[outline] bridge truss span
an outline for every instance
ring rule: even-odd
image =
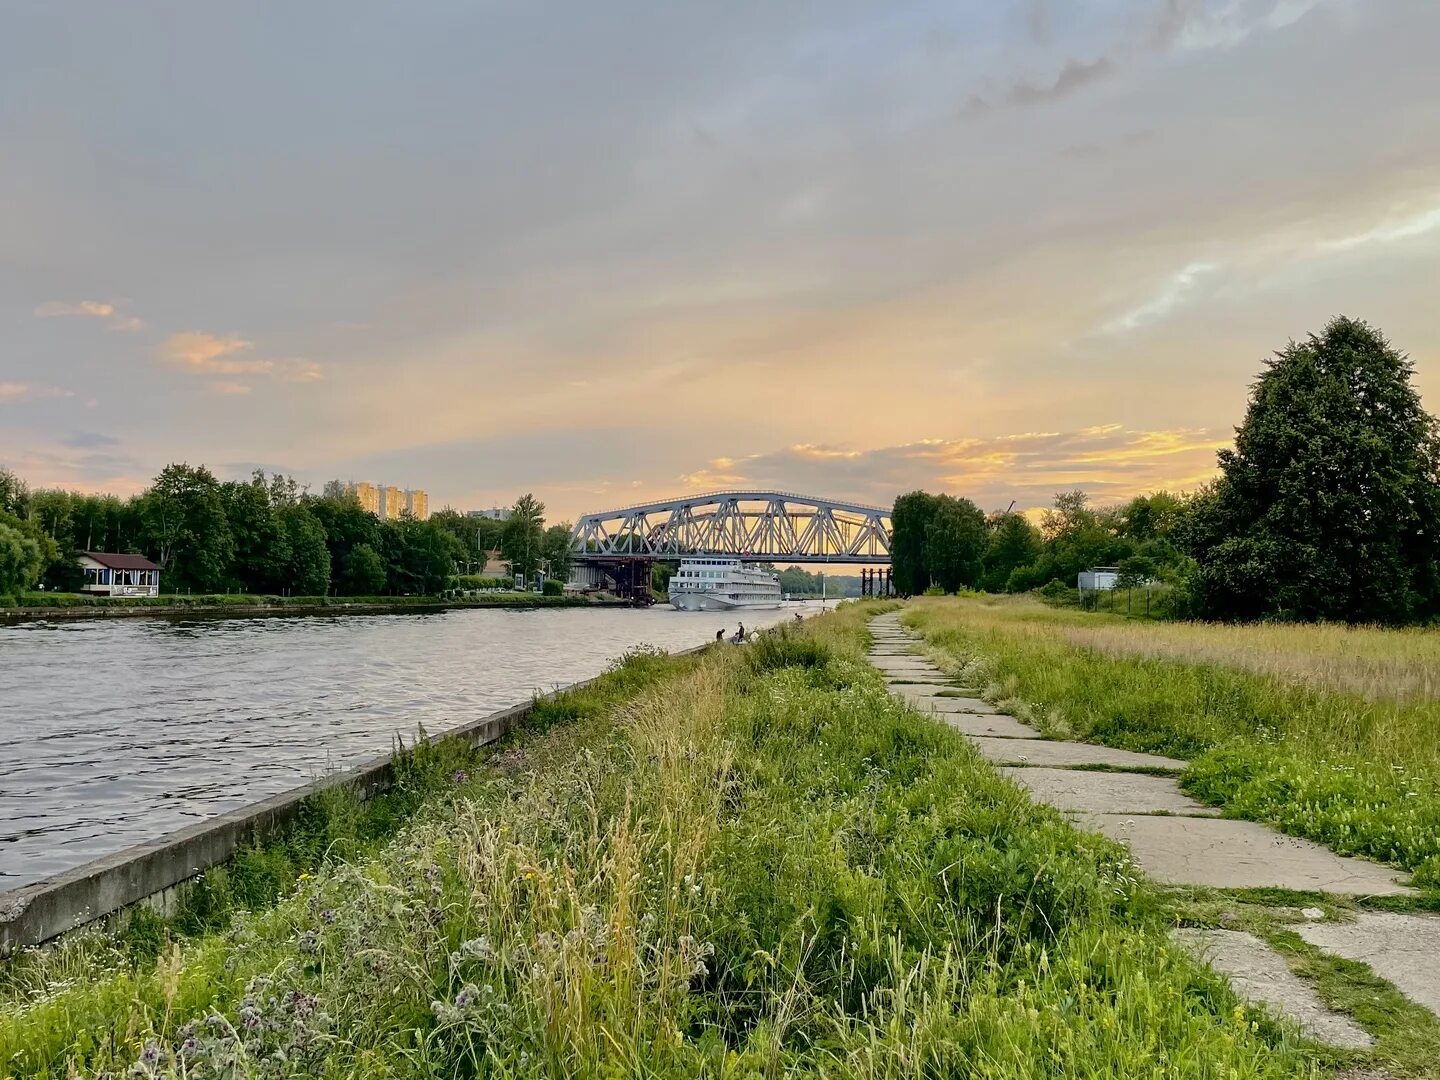
[[[665,559],[697,554],[725,555],[752,561],[795,563],[888,563],[890,559],[890,513],[882,508],[782,492],[745,490],[713,492],[586,515],[578,521],[571,539],[576,557]]]

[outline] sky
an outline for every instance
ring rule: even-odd
[[[968,496],[985,508],[1034,507],[1079,486],[1104,503],[1156,488],[1191,489],[1210,477],[1267,356],[1341,313],[1371,321],[1412,358],[1429,409],[1440,410],[1440,66],[1440,5],[1431,0],[965,0],[937,2],[494,3],[477,0],[275,3],[7,0],[0,7],[0,462],[34,485],[133,493],[170,460],[207,464],[225,479],[279,469],[314,487],[337,477],[428,489],[432,508],[501,506],[532,490],[558,519],[640,501],[743,485],[884,505],[916,487]]]

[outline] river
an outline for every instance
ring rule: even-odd
[[[558,687],[601,673],[615,657],[642,643],[673,651],[706,642],[723,626],[733,632],[738,614],[684,613],[660,606],[650,609],[463,610],[410,614],[259,618],[140,619],[37,622],[0,627],[0,893],[295,786],[390,749],[397,732],[409,740],[420,725],[433,734]],[[819,605],[739,612],[748,628],[773,624]]]

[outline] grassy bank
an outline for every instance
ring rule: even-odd
[[[0,1070],[55,1076],[136,1069],[136,1075],[477,1076],[680,1076],[1289,1077],[1308,1074],[1312,1064],[1287,1036],[1237,1004],[1227,987],[1167,946],[1158,902],[1115,846],[1077,831],[1003,780],[955,733],[903,708],[863,661],[863,611],[853,607],[738,649],[713,649],[689,664],[664,661],[605,703],[527,739],[420,808],[389,842],[322,865],[269,909],[235,916],[222,930],[164,944],[154,964],[33,965],[28,986],[12,988],[0,1014]]]
[[[1346,853],[1365,855],[1415,872],[1418,883],[1440,889],[1440,636],[1433,631],[1294,625],[1222,626],[1190,623],[1150,624],[1047,607],[1025,597],[919,601],[906,616],[951,670],[961,671],[1051,733],[1186,758],[1192,762],[1182,782],[1194,795],[1225,808],[1227,814],[1264,821]]]

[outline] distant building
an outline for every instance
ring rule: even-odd
[[[85,583],[82,587],[82,592],[110,596],[159,596],[160,567],[142,556],[99,552],[82,552],[79,561],[85,576]]]
[[[357,498],[363,508],[379,517],[380,513],[380,491],[375,485],[365,482],[350,485],[350,490]]]
[[[1118,567],[1094,567],[1087,571],[1080,572],[1077,581],[1078,590],[1104,591],[1116,589],[1118,577]]]
[[[470,518],[479,518],[500,521],[505,521],[510,515],[510,508],[498,507],[482,510],[472,510],[466,512],[466,516]]]
[[[326,485],[328,490],[333,485],[335,489],[354,496],[363,508],[382,520],[398,519],[402,513],[409,513],[418,520],[426,520],[430,516],[428,494],[424,489],[403,490],[395,486],[379,485],[363,482],[343,482],[335,481]]]

